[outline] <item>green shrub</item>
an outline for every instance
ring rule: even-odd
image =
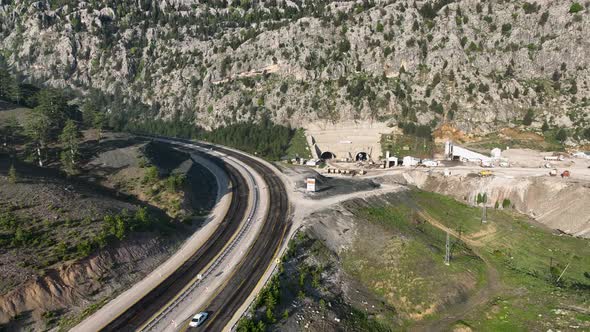
[[[509,208],[511,205],[511,201],[509,199],[505,198],[502,202],[502,207],[505,209]]]
[[[8,173],[8,179],[10,183],[15,184],[18,180],[18,176],[15,168],[14,165],[11,165],[11,166]]]
[[[143,179],[143,183],[147,184],[151,184],[155,183],[158,179],[159,177],[159,173],[158,168],[154,166],[151,166],[146,169],[146,172]]]
[[[384,27],[382,23],[380,22],[378,22],[376,27],[376,31],[378,32],[382,32],[384,31]]]
[[[84,240],[77,244],[76,249],[77,256],[81,258],[86,257],[92,252],[93,247],[91,242],[87,240]]]
[[[579,3],[575,2],[570,6],[569,13],[577,13],[583,10],[585,8]]]
[[[505,23],[507,24],[503,24],[501,28],[502,30],[502,34],[506,36],[510,36],[512,27],[513,26],[509,23]]]
[[[167,187],[169,191],[174,192],[178,191],[182,187],[184,183],[186,178],[184,174],[176,174],[169,176],[166,180],[166,187]]]
[[[523,119],[523,124],[527,126],[532,124],[534,117],[534,111],[531,109],[529,109],[525,115]]]
[[[568,135],[567,131],[563,128],[561,128],[557,133],[555,138],[559,141],[563,143],[568,137]]]

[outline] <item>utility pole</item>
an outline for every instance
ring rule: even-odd
[[[445,259],[444,261],[445,265],[449,266],[450,264],[450,236],[448,231],[447,230],[446,239],[446,250]]]
[[[487,208],[485,204],[485,202],[482,208],[482,213],[481,222],[483,223],[487,223]]]
[[[570,266],[571,262],[567,264],[567,265],[562,272],[558,278],[556,282],[557,283],[559,283],[560,280],[568,268]]]

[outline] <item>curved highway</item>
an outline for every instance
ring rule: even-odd
[[[204,307],[199,310],[209,312],[210,316],[203,326],[195,329],[206,331],[220,331],[224,329],[242,305],[250,295],[274,259],[285,240],[291,226],[291,221],[289,215],[289,203],[285,186],[277,174],[265,164],[256,159],[235,151],[217,146],[201,144],[211,149],[220,151],[248,165],[261,175],[270,190],[270,209],[260,234],[252,245],[249,251],[239,265],[233,275],[215,297]]]
[[[240,172],[230,165],[215,157],[208,156],[213,162],[226,171],[231,183],[232,200],[226,217],[210,238],[178,269],[140,300],[104,327],[101,331],[130,331],[137,330],[147,321],[156,314],[179,293],[214,259],[236,232],[240,223],[245,216],[249,194],[245,179]]]
[[[289,214],[289,203],[285,187],[279,176],[265,163],[237,151],[213,145],[178,139],[158,138],[162,141],[193,150],[206,150],[202,155],[211,160],[227,172],[231,184],[232,200],[224,220],[206,242],[182,265],[139,300],[105,326],[101,331],[157,331],[170,321],[172,325],[164,329],[174,330],[187,327],[189,316],[178,316],[177,306],[192,312],[207,311],[211,316],[199,330],[218,331],[232,327],[227,326],[245,303],[269,268],[284,242],[291,225]],[[198,282],[224,263],[223,269],[228,269],[230,275],[221,277],[201,303],[208,303],[201,307],[190,308],[189,292],[195,293]],[[249,237],[248,241],[242,241],[241,260],[229,259],[226,263],[224,259],[243,237]],[[257,212],[259,190],[262,185],[267,197],[266,209]],[[256,227],[250,227],[254,220],[254,213],[258,214]],[[177,326],[173,317],[181,317],[179,323],[184,324]],[[218,158],[211,155],[219,153],[224,156]],[[258,182],[254,181],[252,170],[256,175]]]

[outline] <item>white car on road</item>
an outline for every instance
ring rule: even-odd
[[[206,312],[199,312],[199,313],[195,315],[192,319],[189,324],[190,327],[197,327],[201,325],[207,318],[208,317],[208,313]]]

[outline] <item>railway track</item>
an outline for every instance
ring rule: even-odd
[[[219,158],[211,157],[210,159],[224,169],[228,175],[231,184],[232,200],[226,218],[202,247],[198,250],[178,269],[140,300],[104,327],[101,331],[132,331],[137,330],[146,322],[168,304],[187,285],[222,251],[225,245],[237,231],[241,222],[245,216],[248,204],[249,193],[246,181],[240,172],[231,166],[225,163]]]
[[[277,254],[291,226],[291,221],[289,215],[289,204],[285,187],[281,179],[269,167],[255,159],[225,148],[209,145],[206,147],[222,152],[247,164],[260,174],[268,186],[270,193],[270,209],[266,220],[258,237],[251,246],[249,251],[236,269],[234,273],[217,295],[202,309],[212,314],[203,326],[193,330],[210,331],[220,331],[224,329],[255,288],[258,283]]]

